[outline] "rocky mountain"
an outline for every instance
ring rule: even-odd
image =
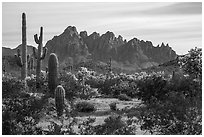
[[[69,59],[73,59],[73,62],[79,63],[81,61],[86,59],[89,54],[88,48],[87,46],[80,35],[78,33],[75,27],[70,26],[66,28],[63,33],[58,36],[54,36],[53,39],[48,41],[45,46],[48,48],[48,55],[51,53],[56,53],[60,62],[64,62]],[[46,58],[44,62],[47,62],[48,58],[48,56],[46,56]]]
[[[161,46],[153,46],[152,41],[147,41],[141,40],[134,38],[128,41],[124,40],[122,36],[119,35],[118,37],[112,32],[108,31],[104,34],[100,35],[99,33],[95,32],[89,35],[86,31],[81,31],[83,32],[78,33],[76,27],[70,26],[65,29],[63,33],[58,36],[55,35],[53,39],[48,41],[45,46],[48,48],[48,54],[53,52],[57,54],[60,62],[65,62],[71,58],[74,63],[78,63],[82,61],[86,61],[87,58],[90,58],[95,61],[101,61],[107,63],[110,58],[115,62],[116,66],[120,64],[125,67],[130,66],[136,69],[145,68],[160,64],[171,60],[176,58],[176,52],[167,44],[162,43]],[[45,63],[48,60],[46,59]]]
[[[151,67],[166,62],[173,60],[177,57],[176,52],[167,44],[161,43],[163,44],[154,47],[151,41],[147,41],[141,40],[134,38],[128,41],[124,39],[121,35],[117,36],[112,32],[108,31],[104,34],[100,35],[99,33],[95,32],[89,35],[86,31],[82,31],[79,34],[75,26],[68,26],[61,35],[55,36],[44,45],[49,49],[46,57],[43,61],[43,67],[47,66],[48,58],[50,53],[56,53],[59,59],[60,65],[65,65],[69,64],[68,62],[75,64],[82,62],[86,62],[91,60],[94,62],[102,62],[106,64],[111,57],[112,61],[112,67],[125,69],[129,69],[133,70]],[[2,56],[12,55],[16,54],[16,50],[22,45],[19,45],[16,49],[2,48]],[[28,46],[28,54],[32,54],[32,46]]]

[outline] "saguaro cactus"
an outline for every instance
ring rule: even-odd
[[[56,55],[57,54],[51,53],[49,57],[48,64],[48,86],[51,94],[53,94],[55,90],[56,86],[57,88],[58,82],[58,68],[59,64],[58,63],[58,59]]]
[[[27,76],[27,49],[26,34],[26,16],[24,12],[22,15],[22,46],[21,44],[22,50],[22,56],[20,53],[20,49],[17,50],[17,55],[15,55],[17,63],[17,65],[21,67],[21,79],[24,80]]]
[[[63,87],[60,85],[59,84],[55,90],[55,104],[57,112],[57,115],[60,116],[63,114],[64,106],[65,95],[65,91]]]
[[[36,75],[36,81],[38,82],[40,77],[41,69],[41,60],[42,60],[44,59],[46,55],[47,49],[46,47],[42,48],[43,46],[42,42],[43,40],[43,27],[41,27],[40,30],[40,34],[39,39],[37,34],[34,35],[34,39],[36,43],[37,45],[38,43],[38,52],[36,55],[35,47],[33,47],[33,54],[34,56],[37,60]]]

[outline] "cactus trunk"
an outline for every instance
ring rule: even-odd
[[[27,76],[27,64],[26,66],[27,62],[27,50],[26,35],[26,16],[24,12],[22,15],[22,61],[23,65],[21,69],[21,76],[23,81]]]
[[[51,94],[54,94],[55,88],[57,87],[58,83],[58,68],[59,64],[58,63],[58,59],[56,55],[57,54],[51,53],[49,57],[48,64],[48,86]]]
[[[62,116],[63,114],[63,112],[65,104],[64,102],[65,98],[65,92],[64,88],[60,85],[59,84],[55,90],[55,107],[56,105],[57,114],[58,116]]]

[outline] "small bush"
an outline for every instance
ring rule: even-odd
[[[12,77],[8,77],[6,76],[2,78],[2,92],[3,98],[14,96],[18,96],[20,93],[21,92],[24,90],[24,84],[21,80],[17,80],[19,79]]]
[[[116,111],[117,109],[116,103],[114,102],[113,102],[109,104],[111,110],[112,110]]]
[[[166,99],[166,94],[170,91],[167,88],[167,80],[163,77],[159,75],[155,74],[154,75],[148,76],[141,79],[138,83],[138,87],[139,89],[137,93],[138,98],[145,102],[146,103],[151,103],[153,101],[162,101]]]
[[[24,98],[19,97],[17,98],[11,98],[3,99],[2,102],[2,134],[7,135],[29,135],[42,134],[42,129],[38,127],[37,126],[39,120],[41,116],[40,117],[40,113],[42,110],[46,101],[46,99],[45,98],[37,99],[34,97],[28,96]]]
[[[202,49],[200,48],[196,48],[198,47],[195,48],[190,50],[189,53],[179,59],[179,64],[180,66],[184,71],[185,72],[191,76],[191,77],[196,78],[201,78],[202,76]]]
[[[125,94],[120,94],[118,97],[119,100],[124,101],[131,101],[132,99]]]
[[[95,127],[96,129],[96,134],[108,135],[112,135],[117,134],[117,132],[121,129],[126,126],[126,123],[120,119],[123,118],[119,115],[111,115],[111,116],[105,119],[104,122],[106,122],[102,125],[99,125]]]
[[[75,106],[76,111],[81,112],[86,112],[87,113],[92,112],[96,110],[95,106],[89,102],[85,101],[80,101],[82,102],[78,102]]]

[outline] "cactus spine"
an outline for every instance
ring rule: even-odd
[[[48,64],[48,86],[51,94],[54,94],[55,88],[57,87],[58,83],[58,68],[59,64],[58,63],[58,59],[56,55],[57,54],[51,53],[49,57]]]
[[[25,79],[27,76],[27,50],[26,35],[26,16],[24,12],[22,15],[22,46],[21,44],[22,50],[22,56],[20,53],[20,49],[17,49],[17,55],[15,55],[16,60],[17,64],[17,65],[21,67],[21,79],[24,80],[25,80]]]
[[[59,84],[55,90],[55,104],[57,112],[57,115],[60,116],[63,114],[64,106],[65,102],[64,104],[65,96],[65,92],[64,88],[60,85]]]
[[[41,69],[41,60],[42,60],[44,59],[46,55],[47,49],[45,46],[43,49],[43,43],[42,45],[43,37],[43,27],[41,27],[40,30],[40,34],[39,39],[37,34],[34,35],[34,39],[36,43],[37,45],[38,43],[38,52],[36,55],[35,47],[33,47],[33,54],[35,58],[36,59],[37,59],[36,75],[36,81],[39,81],[40,77]]]

